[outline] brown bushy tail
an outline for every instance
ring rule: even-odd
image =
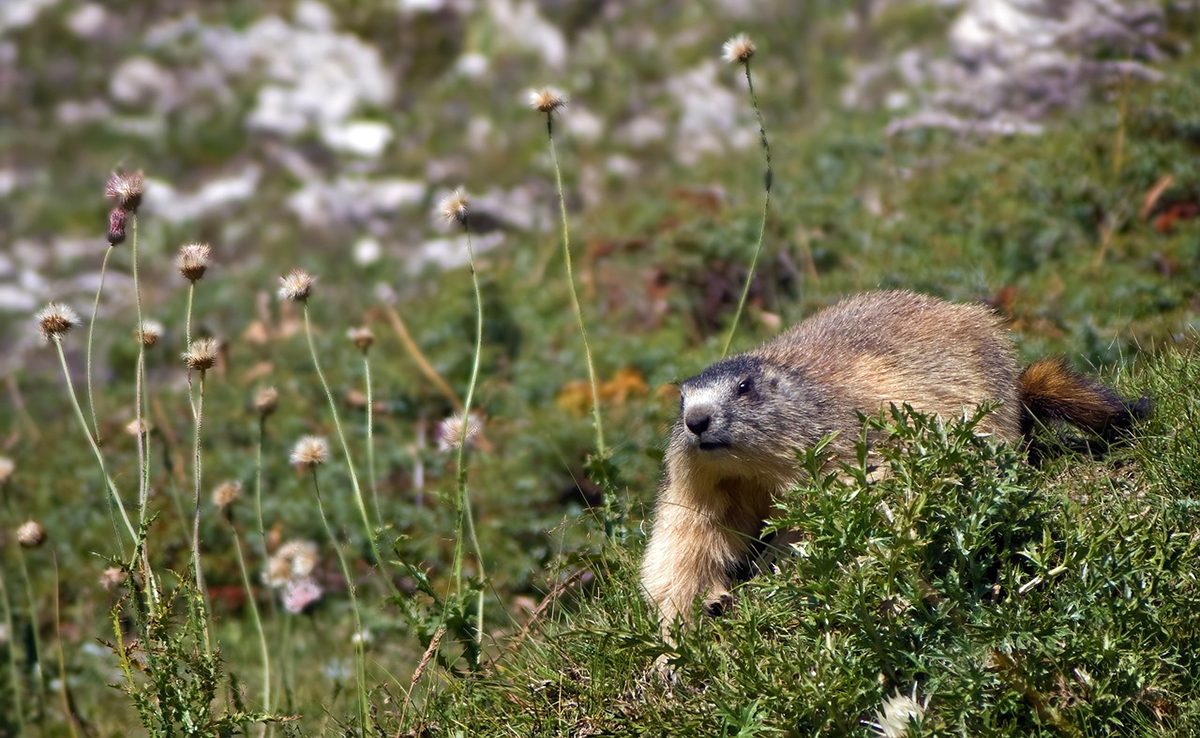
[[[1018,390],[1022,405],[1021,430],[1028,437],[1036,422],[1047,423],[1062,421],[1097,434],[1106,439],[1113,440],[1139,420],[1146,418],[1150,413],[1151,405],[1147,395],[1132,401],[1121,397],[1112,389],[1070,368],[1063,358],[1042,359],[1027,367],[1020,376]]]

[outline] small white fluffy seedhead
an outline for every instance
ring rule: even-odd
[[[561,91],[551,87],[542,87],[544,88],[530,90],[528,94],[528,101],[531,107],[540,112],[551,114],[565,106],[568,101],[567,96]]]
[[[910,695],[906,695],[897,690],[892,696],[885,699],[876,713],[873,721],[864,721],[864,724],[871,728],[873,732],[886,738],[903,738],[907,735],[911,723],[921,724],[924,719],[928,697],[921,701],[917,699],[916,687],[914,683]]]
[[[12,475],[15,471],[16,467],[15,462],[11,459],[7,457],[0,457],[0,485],[4,484]]]
[[[724,60],[730,63],[746,64],[754,54],[756,50],[756,46],[753,42],[746,34],[742,33],[731,38],[723,44],[722,51],[722,56]]]
[[[161,336],[164,331],[164,327],[160,322],[153,320],[147,320],[142,323],[140,330],[135,331],[135,338],[140,341],[145,348],[151,348],[156,345]]]
[[[280,279],[279,295],[281,299],[299,302],[304,302],[310,296],[313,284],[313,278],[308,273],[301,269],[294,269]]]
[[[181,247],[177,261],[177,265],[180,272],[185,278],[194,283],[201,279],[205,274],[210,263],[211,255],[211,248],[208,244],[196,243]]]
[[[117,567],[111,567],[104,570],[100,577],[99,582],[105,590],[112,591],[123,585],[126,580],[127,576],[125,571]]]
[[[304,470],[310,470],[323,463],[327,460],[329,453],[328,442],[323,438],[315,436],[305,436],[294,445],[288,458],[291,464]]]
[[[274,386],[267,386],[259,389],[256,393],[254,399],[254,406],[257,413],[264,418],[274,413],[278,406],[279,392]]]
[[[223,510],[235,502],[240,498],[242,487],[242,482],[235,480],[227,480],[214,489],[213,494],[213,502],[219,509]]]
[[[136,212],[141,203],[145,184],[144,174],[142,170],[130,173],[123,173],[113,172],[107,182],[105,190],[106,196],[116,201],[119,207],[123,210],[131,213]]]
[[[42,545],[46,539],[46,532],[43,526],[36,521],[30,520],[23,524],[17,529],[16,536],[21,547],[26,548],[36,548]]]
[[[456,222],[460,224],[465,224],[467,216],[469,200],[468,196],[460,189],[456,189],[439,203],[439,210],[444,220],[451,223]]]
[[[77,314],[69,307],[60,303],[49,303],[36,316],[39,332],[47,342],[57,340],[81,323]]]
[[[439,449],[444,452],[457,449],[464,440],[469,448],[482,430],[483,423],[479,416],[473,413],[464,420],[464,416],[459,412],[441,421],[438,431],[439,441]]]
[[[189,370],[202,372],[212,368],[216,363],[220,343],[215,338],[202,338],[193,341],[188,350],[181,355]]]
[[[352,328],[347,331],[347,336],[361,352],[365,353],[370,349],[374,342],[374,336],[369,327],[362,327]]]

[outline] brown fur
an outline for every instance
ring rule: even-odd
[[[905,403],[922,412],[955,418],[985,402],[1001,403],[981,424],[999,442],[1018,442],[1029,429],[1033,419],[1066,421],[1097,432],[1127,425],[1138,414],[1109,389],[1068,369],[1062,362],[1036,362],[1021,375],[1011,339],[1000,318],[986,306],[955,304],[901,290],[855,295],[802,322],[756,350],[719,362],[683,384],[680,416],[672,430],[652,532],[642,565],[643,584],[666,626],[678,616],[688,620],[695,597],[703,596],[710,607],[728,600],[733,575],[769,515],[776,494],[801,480],[795,452],[834,432],[833,453],[849,459],[861,425],[857,415]]]

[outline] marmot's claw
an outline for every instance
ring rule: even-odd
[[[704,611],[707,615],[715,617],[721,616],[731,611],[735,602],[733,596],[728,592],[723,592],[706,602],[704,606]]]

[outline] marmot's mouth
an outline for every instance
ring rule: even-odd
[[[726,441],[701,441],[698,445],[701,450],[708,451],[727,448],[732,444]]]

